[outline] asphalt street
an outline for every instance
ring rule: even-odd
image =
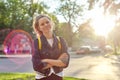
[[[70,63],[68,67],[64,71],[64,76],[68,76],[80,78],[83,78],[91,80],[120,80],[120,58],[119,56],[115,56],[115,55],[104,57],[105,53],[95,53],[89,54],[77,55],[73,52],[71,52],[70,55],[71,59],[70,57]],[[6,58],[2,56],[0,59],[0,72],[29,72],[31,73],[34,72],[32,67],[31,56],[21,57],[8,57]]]
[[[69,67],[66,69],[65,69],[64,73],[65,71],[65,75],[66,75],[79,78],[83,78],[91,80],[120,80],[120,56],[110,55],[112,56],[104,56],[107,54],[103,53],[91,53],[93,54],[89,54],[79,55],[71,54],[71,58]]]

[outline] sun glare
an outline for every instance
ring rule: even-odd
[[[101,35],[107,37],[108,33],[112,30],[115,25],[115,17],[110,15],[104,15],[100,9],[97,9],[91,12],[92,13],[93,13],[91,25],[92,25],[95,31],[96,35]]]

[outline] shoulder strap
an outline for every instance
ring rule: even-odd
[[[61,37],[57,36],[58,42],[58,47],[61,51],[62,46],[61,45],[60,38]]]
[[[41,51],[42,43],[41,45],[41,40],[42,39],[38,38],[38,47]]]
[[[38,36],[38,47],[40,51],[42,47],[41,40]],[[61,46],[60,37],[56,36],[58,40],[58,48],[61,50],[62,47]]]

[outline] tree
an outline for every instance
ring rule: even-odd
[[[91,38],[91,40],[94,34],[94,30],[90,24],[90,23],[89,19],[88,21],[80,25],[79,30],[78,28],[79,32],[79,36],[82,38]]]
[[[97,4],[98,2],[100,6],[97,7],[102,8],[102,6],[104,10],[103,15],[106,16],[111,16],[111,15],[115,17],[113,18],[116,18],[115,22],[116,20],[115,24],[116,23],[114,27],[114,28],[109,35],[109,39],[107,40],[111,41],[114,46],[115,53],[117,53],[117,48],[119,47],[120,43],[119,39],[120,41],[119,37],[120,38],[119,36],[120,34],[119,32],[120,28],[119,29],[120,24],[119,23],[120,19],[119,15],[120,15],[119,11],[120,7],[120,3],[119,0],[104,0],[104,2],[99,3],[101,1],[99,0],[88,0],[89,6],[89,10],[93,9],[95,5],[96,2]]]
[[[95,3],[96,3],[100,0],[87,0],[88,4],[89,2],[88,10],[90,10],[94,8]]]
[[[88,42],[89,44],[87,44],[92,46],[92,44],[95,44],[95,41],[96,41],[96,35],[95,35],[95,32],[92,26],[90,25],[90,20],[87,20],[86,22],[83,23],[79,26],[78,33],[77,33],[79,38],[79,41],[81,41],[81,43],[83,43],[83,45],[86,39],[86,42]],[[94,42],[94,43],[93,43]]]
[[[115,0],[105,0],[104,4],[103,2],[104,12],[105,14],[108,13],[112,15],[117,15],[118,11],[120,8],[120,3],[115,3]]]
[[[68,38],[72,35],[70,35],[70,31],[69,30],[68,31],[69,27],[68,23],[61,23],[56,29],[56,34],[60,36],[64,37],[64,38],[67,42],[70,47],[70,43],[72,42],[72,39]]]
[[[46,8],[43,3],[39,2],[34,3],[33,1],[35,0],[1,0],[0,3],[1,4],[0,7],[0,27],[1,29],[5,28],[16,29],[22,29],[29,32],[32,32],[32,22],[34,14],[39,14],[37,13],[41,14],[39,13],[45,13],[44,7],[45,8]]]
[[[114,48],[114,53],[117,54],[119,52],[117,52],[120,47],[120,24],[118,24],[118,26],[117,24],[115,28],[114,26],[114,28],[109,34],[109,39],[111,42],[112,44],[113,42]]]
[[[56,9],[56,13],[59,15],[62,15],[66,21],[67,23],[67,25],[63,27],[67,27],[67,29],[69,32],[68,33],[66,32],[64,33],[68,35],[66,36],[70,39],[67,39],[68,43],[71,48],[72,44],[72,40],[74,36],[74,34],[72,30],[74,25],[75,28],[76,24],[76,18],[82,14],[79,12],[82,12],[82,5],[78,5],[77,2],[77,0],[72,1],[74,0],[60,0],[60,7]]]
[[[111,40],[114,46],[114,53],[117,54],[117,51],[120,45],[120,36],[119,38],[120,32],[119,33],[120,27],[120,23],[119,25],[120,17],[119,16],[120,12],[119,14],[120,5],[120,1],[119,3],[115,3],[115,0],[105,0],[104,5],[103,3],[104,9],[104,13],[105,15],[109,14],[110,15],[114,15],[116,18],[116,23],[114,27],[114,28],[109,35],[109,40]]]
[[[47,6],[38,0],[36,0],[38,2],[33,2],[34,0],[0,0],[0,35],[2,35],[1,39],[0,37],[0,42],[2,43],[8,33],[8,32],[5,31],[7,29],[13,30],[14,29],[21,29],[26,31],[32,35],[33,30],[32,25],[33,19],[35,14],[46,13],[46,14],[48,13],[44,10],[47,9]],[[3,33],[2,33],[3,31],[5,32]]]
[[[2,44],[5,38],[11,31],[12,30],[5,28],[7,29],[4,29],[0,30],[0,46]]]

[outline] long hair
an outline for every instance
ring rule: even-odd
[[[44,18],[42,17],[46,17],[50,20],[52,19],[46,15],[42,14],[41,14],[39,15],[34,19],[33,24],[33,28],[36,34],[36,36],[41,36],[43,34],[41,30],[40,32],[39,25],[39,19]]]

